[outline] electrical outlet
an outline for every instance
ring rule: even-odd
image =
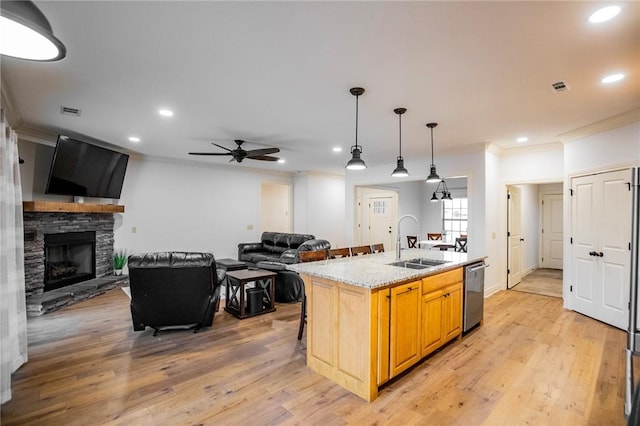
[[[247,230],[253,230],[253,225],[249,224],[248,226],[247,224]]]
[[[133,234],[137,233],[137,227],[132,227],[131,229],[131,233],[135,233]]]
[[[491,237],[492,239],[496,239],[496,233],[494,232],[492,232]]]

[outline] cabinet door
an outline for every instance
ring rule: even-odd
[[[379,386],[389,380],[389,374],[390,332],[390,311],[391,289],[384,289],[377,292],[378,302],[378,355],[377,378],[377,384]]]
[[[422,301],[421,314],[422,318],[421,325],[421,356],[424,357],[438,348],[443,342],[442,324],[443,312],[443,303],[442,291],[438,290],[422,296]]]
[[[421,286],[419,281],[391,288],[391,313],[390,336],[390,376],[393,377],[406,369],[415,363],[421,358],[420,353],[420,310]]]
[[[462,330],[462,283],[450,286],[443,290],[443,309],[443,327],[444,343],[460,335]]]

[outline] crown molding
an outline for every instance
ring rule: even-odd
[[[536,144],[525,146],[516,147],[507,149],[503,149],[502,156],[520,155],[551,151],[563,151],[563,144],[560,142],[550,142],[552,143]]]
[[[617,128],[640,121],[640,109],[636,109],[623,113],[614,116],[571,131],[562,134],[558,136],[561,142],[565,143],[580,139]]]
[[[20,139],[32,142],[51,146],[55,146],[58,134],[54,132],[29,124],[24,123],[18,127],[14,129],[18,135],[19,139]]]
[[[7,80],[7,74],[4,70],[4,65],[0,65],[0,104],[5,112],[8,123],[14,130],[22,125],[22,118],[18,107],[14,100],[14,99],[9,88],[10,86]]]

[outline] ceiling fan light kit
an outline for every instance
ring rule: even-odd
[[[30,1],[12,1],[2,0],[0,4],[0,33],[3,41],[0,54],[20,59],[39,61],[56,61],[62,59],[66,56],[66,49],[63,43],[54,36],[52,28],[47,19],[34,3]]]
[[[404,160],[402,156],[401,149],[401,120],[402,114],[406,113],[406,108],[397,108],[393,111],[398,115],[399,121],[399,154],[397,158],[397,165],[393,172],[392,172],[391,176],[396,177],[409,177],[409,172],[404,166]]]
[[[364,88],[356,87],[350,89],[350,93],[356,97],[356,120],[355,141],[355,145],[351,147],[352,158],[348,162],[345,169],[352,170],[362,170],[367,168],[366,163],[361,159],[362,147],[358,145],[358,100],[359,96],[366,92]]]

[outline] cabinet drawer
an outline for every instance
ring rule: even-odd
[[[462,282],[463,278],[463,268],[460,268],[449,271],[425,278],[422,281],[422,293],[426,294],[446,286],[460,282]]]

